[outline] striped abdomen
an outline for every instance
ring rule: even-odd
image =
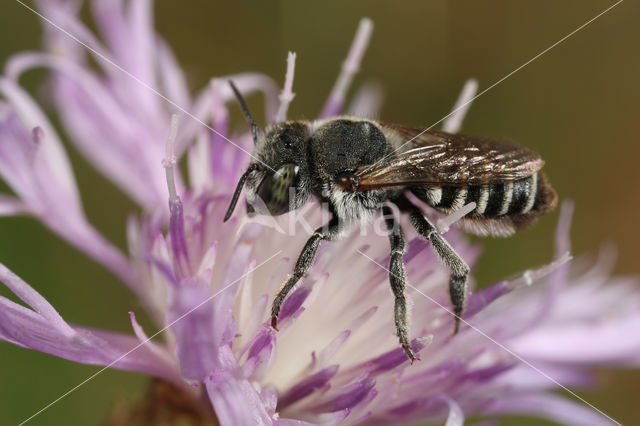
[[[452,186],[431,186],[415,187],[411,190],[421,199],[438,210],[448,214],[472,202],[476,202],[476,208],[461,221],[462,228],[470,232],[481,235],[505,236],[524,228],[533,223],[539,215],[553,208],[556,204],[557,196],[542,172],[538,172],[530,176],[519,180],[495,182],[482,185]]]

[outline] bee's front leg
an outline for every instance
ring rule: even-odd
[[[317,229],[307,241],[299,256],[295,266],[293,275],[286,281],[285,281],[276,294],[272,305],[271,318],[271,326],[278,331],[277,325],[279,313],[284,300],[288,294],[302,277],[312,266],[318,248],[322,240],[332,240],[337,238],[340,233],[341,227],[341,223],[335,214],[334,217],[325,225]]]

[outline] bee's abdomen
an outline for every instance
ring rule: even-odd
[[[476,208],[466,217],[477,219],[491,219],[505,217],[528,217],[535,216],[552,208],[556,201],[556,194],[549,185],[543,173],[539,172],[530,176],[514,181],[505,181],[495,182],[483,185],[415,187],[411,189],[417,196],[435,208],[446,213],[456,210],[471,202],[476,202]]]
[[[536,202],[536,196],[538,192],[538,187],[537,183],[538,175],[535,174],[526,178],[509,182],[497,182],[483,186],[469,187],[474,188],[473,193],[477,195],[474,197],[467,197],[466,203],[472,202],[476,202],[476,209],[472,212],[477,216],[481,216],[487,218],[491,218],[509,215],[526,214],[534,209]]]

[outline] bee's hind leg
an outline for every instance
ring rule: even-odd
[[[412,225],[423,239],[430,241],[435,252],[442,262],[450,271],[450,279],[449,290],[451,301],[453,305],[454,323],[454,335],[458,332],[462,313],[466,304],[468,292],[468,281],[469,267],[466,263],[444,238],[440,234],[433,224],[425,217],[418,207],[412,204],[406,197],[402,202],[398,203],[401,209],[409,213]]]
[[[412,362],[419,359],[411,348],[410,341],[408,335],[408,320],[407,297],[405,290],[406,274],[403,256],[406,250],[406,244],[402,230],[391,209],[385,205],[382,209],[383,216],[389,232],[388,234],[391,248],[391,252],[389,270],[389,277],[391,288],[395,296],[394,313],[395,326],[398,338],[403,349]]]

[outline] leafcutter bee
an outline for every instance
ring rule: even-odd
[[[392,291],[395,297],[394,314],[395,326],[401,346],[411,361],[417,359],[408,338],[407,303],[405,289],[406,276],[403,255],[406,249],[405,238],[389,204],[394,203],[401,212],[406,212],[419,236],[430,242],[436,254],[450,271],[449,291],[455,317],[454,334],[458,331],[461,316],[467,299],[469,267],[445,240],[431,222],[407,196],[408,191],[440,212],[451,213],[474,201],[476,208],[459,221],[464,230],[481,236],[506,236],[532,225],[540,215],[554,208],[558,198],[541,169],[545,163],[536,153],[508,142],[431,130],[424,130],[355,117],[341,116],[319,121],[288,121],[272,125],[262,137],[237,87],[229,82],[251,126],[255,147],[251,164],[239,180],[224,220],[229,220],[244,186],[249,209],[259,205],[258,213],[279,215],[301,207],[312,196],[322,200],[333,216],[327,225],[317,229],[306,243],[299,256],[292,275],[275,294],[271,314],[271,325],[276,331],[279,312],[285,297],[311,266],[321,241],[338,239],[346,226],[383,213],[391,247],[389,277]]]

